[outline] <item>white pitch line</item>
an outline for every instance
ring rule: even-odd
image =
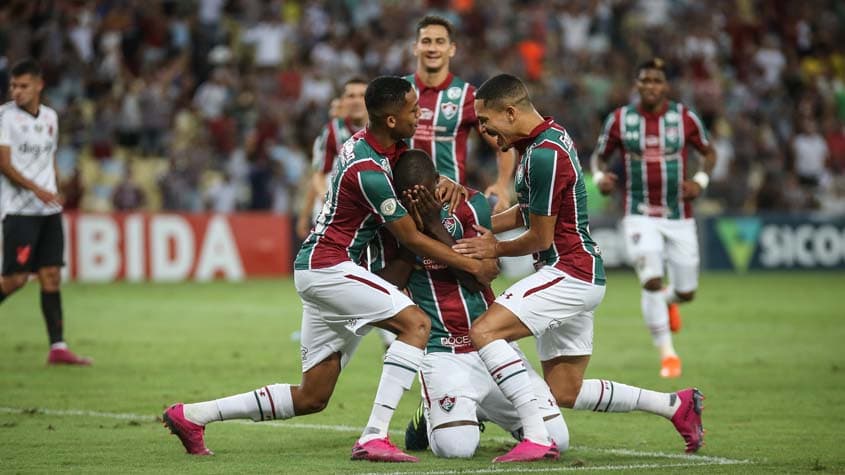
[[[582,471],[586,470],[597,471],[623,471],[641,469],[652,469],[686,467],[741,464],[746,462],[740,461],[734,461],[727,463],[714,463],[706,462],[659,464],[655,463],[643,464],[610,465],[590,466],[564,466],[529,468],[524,468],[524,464],[518,468],[489,468],[469,470],[464,469],[454,470],[420,471],[396,472],[370,472],[358,473],[355,475],[446,475],[476,473],[555,473],[567,471]]]
[[[557,467],[553,469],[543,469],[519,470],[527,472],[538,472],[568,470],[595,470],[599,469],[618,470],[644,468],[670,467],[704,465],[717,465],[750,464],[751,460],[732,459],[723,457],[692,454],[674,454],[670,453],[641,451],[626,449],[599,448],[583,446],[571,446],[570,450],[605,453],[648,458],[662,458],[688,460],[693,463],[677,464],[645,464],[620,466],[590,467]],[[0,407],[0,413],[26,415],[41,415],[87,417],[97,417],[124,420],[136,420],[154,422],[158,421],[160,417],[147,414],[125,413],[118,413],[73,409],[60,410],[45,408],[28,408]],[[360,432],[363,428],[354,426],[340,425],[308,424],[284,421],[267,421],[256,426],[263,427],[268,427],[285,429],[290,428],[308,430],[317,430],[339,432]],[[430,475],[446,475],[460,472],[452,471],[437,471],[433,472],[394,472],[405,474],[416,473]],[[478,470],[474,473],[507,473],[513,470],[491,468]],[[243,420],[224,421],[233,424],[256,425],[255,422]],[[498,442],[512,442],[511,438],[495,437],[490,440]],[[401,433],[405,429],[394,429],[390,432]]]

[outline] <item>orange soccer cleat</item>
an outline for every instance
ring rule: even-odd
[[[669,323],[670,329],[672,333],[677,333],[681,330],[682,326],[682,322],[681,315],[679,309],[679,305],[675,303],[668,304]]]
[[[682,366],[680,358],[677,356],[669,356],[662,359],[661,364],[660,377],[665,378],[677,378],[681,376],[681,370]]]

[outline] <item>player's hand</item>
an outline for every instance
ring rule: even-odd
[[[52,204],[61,205],[61,203],[57,194],[42,188],[36,188],[33,192],[39,200],[48,205]]]
[[[449,202],[448,213],[451,214],[461,201],[467,198],[469,193],[466,188],[447,178],[441,177],[436,189],[436,199],[442,203],[445,202]]]
[[[299,239],[302,240],[306,239],[310,231],[310,222],[306,213],[301,213],[297,219],[296,228],[296,234]]]
[[[608,195],[615,189],[618,179],[617,174],[610,172],[606,172],[601,180],[597,184],[599,191],[604,195]]]
[[[478,261],[479,265],[477,271],[473,273],[480,284],[484,287],[488,287],[499,274],[498,259],[483,259]]]
[[[403,204],[406,208],[409,214],[412,218],[418,231],[425,232],[425,225],[423,221],[419,211],[414,201],[413,194],[411,190],[405,190],[401,199]]]
[[[497,258],[496,249],[497,240],[494,234],[488,229],[476,224],[474,227],[479,233],[477,237],[460,239],[453,247],[453,250],[468,257],[480,259],[493,259]]]
[[[683,182],[682,187],[682,196],[684,201],[691,201],[697,198],[701,193],[702,189],[700,185],[696,182],[690,179],[688,179]]]
[[[426,188],[416,184],[411,190],[406,190],[412,205],[418,213],[425,230],[429,231],[435,227],[441,225],[440,213],[442,206],[442,202],[438,202],[431,192]]]
[[[509,207],[511,200],[511,196],[510,191],[511,187],[507,184],[499,183],[497,182],[487,188],[484,193],[488,198],[492,195],[497,195],[497,200],[495,206],[493,207],[492,214],[496,214],[505,210]]]

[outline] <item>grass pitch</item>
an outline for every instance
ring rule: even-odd
[[[842,322],[843,273],[751,274],[703,274],[697,302],[682,308],[685,327],[674,341],[684,361],[684,377],[668,382],[657,377],[658,361],[639,313],[639,291],[633,273],[610,273],[608,292],[597,313],[594,355],[586,377],[608,379],[665,391],[696,385],[707,395],[704,419],[707,445],[696,457],[682,454],[683,443],[668,421],[648,414],[602,414],[565,410],[573,447],[558,463],[494,466],[489,461],[513,444],[503,431],[489,425],[473,460],[441,460],[424,453],[419,464],[376,464],[349,461],[350,450],[368,416],[381,368],[381,345],[373,335],[367,338],[343,374],[329,407],[321,414],[275,423],[215,423],[207,430],[207,443],[216,453],[215,457],[189,457],[157,419],[168,403],[209,399],[246,391],[274,382],[299,382],[299,345],[291,335],[299,329],[300,305],[291,280],[165,285],[137,284],[67,285],[63,292],[68,340],[75,351],[96,358],[92,368],[46,368],[46,336],[39,309],[35,282],[0,306],[0,473],[76,471],[81,473],[176,472],[217,473],[484,473],[577,471],[695,473],[845,472],[842,429],[845,424],[845,331]],[[401,445],[403,428],[419,399],[416,386],[403,400],[393,421],[393,440]],[[533,359],[533,344],[527,340],[521,345]]]

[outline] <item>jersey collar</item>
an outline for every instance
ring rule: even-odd
[[[531,131],[528,137],[514,143],[514,148],[515,146],[521,155],[528,147],[542,133],[552,127],[554,120],[551,116],[548,116]]]
[[[450,72],[447,76],[443,82],[438,85],[431,87],[426,85],[422,82],[418,73],[414,73],[414,78],[418,89],[421,91],[428,89],[435,91],[441,91],[446,89],[452,81],[454,77],[454,74]]]
[[[372,134],[367,126],[363,131],[363,138],[371,148],[372,148],[379,154],[387,158],[391,165],[392,166],[396,161],[399,155],[408,149],[407,143],[402,139],[388,148],[383,148]]]
[[[35,115],[31,113],[27,110],[19,106],[15,102],[15,107],[22,112],[35,119],[39,118],[42,107],[40,104],[37,111]]]
[[[659,111],[655,112],[650,112],[644,109],[641,103],[637,103],[637,111],[643,116],[647,118],[658,118],[662,116],[668,109],[670,104],[670,100],[665,100],[663,107],[661,107]]]

